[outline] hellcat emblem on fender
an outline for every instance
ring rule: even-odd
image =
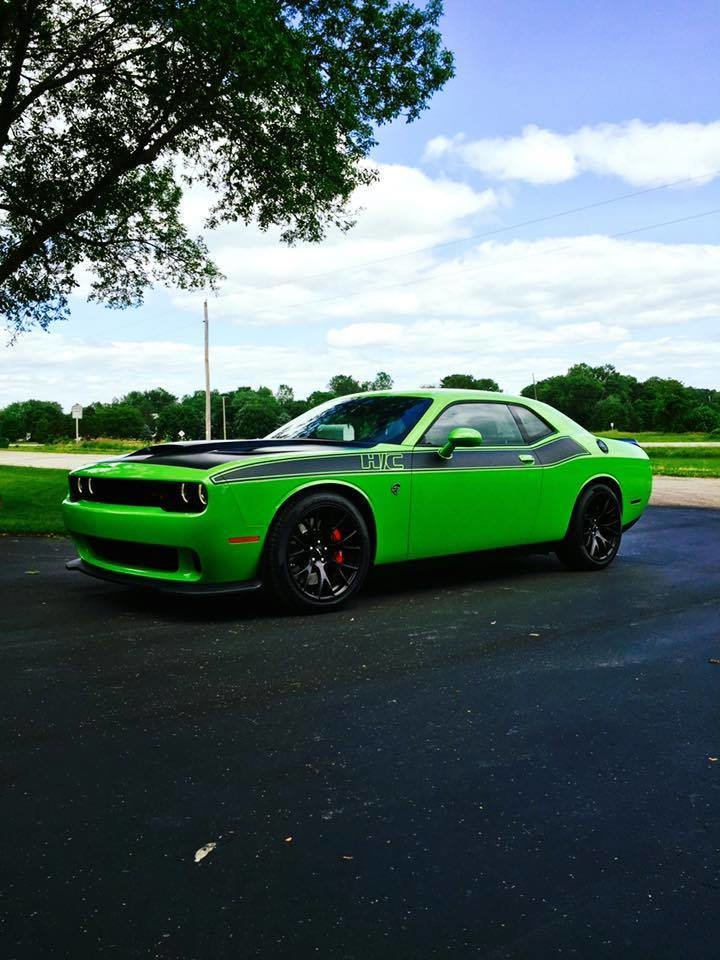
[[[389,453],[369,453],[367,454],[361,454],[361,468],[364,470],[405,470],[404,458],[405,454]]]

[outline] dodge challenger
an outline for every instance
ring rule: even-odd
[[[485,391],[434,390],[380,391],[338,398],[312,409],[263,438],[159,444],[73,471],[63,508],[65,523],[79,554],[67,567],[103,579],[176,592],[217,593],[256,590],[264,584],[283,605],[306,610],[333,609],[358,593],[372,565],[509,547],[551,550],[571,569],[603,570],[615,559],[623,533],[641,517],[652,491],[648,456],[634,443],[596,437],[550,406],[530,399]]]

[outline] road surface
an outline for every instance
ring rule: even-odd
[[[465,559],[383,571],[348,610],[319,616],[281,616],[259,599],[181,601],[130,591],[63,571],[72,547],[65,540],[9,538],[0,541],[1,800],[0,953],[5,960],[36,958],[335,958],[367,960],[594,958],[672,960],[715,956],[720,876],[720,654],[720,511],[653,508],[626,537],[615,565],[601,574],[568,574],[550,557]]]

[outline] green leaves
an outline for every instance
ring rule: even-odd
[[[607,431],[612,423],[620,431],[653,431],[672,432],[695,431],[710,432],[720,424],[720,391],[687,387],[675,379],[652,377],[641,383],[634,376],[620,374],[610,363],[596,368],[581,362],[570,368],[566,374],[551,377],[524,388],[522,394],[529,397],[537,394],[537,398],[552,405],[589,429]]]
[[[148,286],[156,282],[188,288],[212,287],[219,279],[202,239],[190,236],[180,217],[181,184],[174,171],[185,169],[217,194],[207,225],[240,220],[280,226],[285,241],[320,240],[330,224],[346,229],[352,224],[345,207],[353,190],[375,176],[361,161],[373,145],[375,128],[401,114],[413,120],[452,73],[452,57],[442,49],[437,27],[441,0],[430,0],[422,10],[411,3],[386,0],[153,0],[96,5],[92,0],[27,0],[2,7],[0,18],[0,307],[12,331],[47,325],[64,314],[81,262],[93,270],[92,296],[116,307],[138,304]]]

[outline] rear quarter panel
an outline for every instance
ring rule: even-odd
[[[595,437],[589,434],[579,434],[574,437],[588,450],[589,455],[553,466],[545,467],[538,528],[538,538],[544,541],[561,540],[566,534],[574,506],[584,487],[594,480],[600,481],[610,478],[620,487],[623,525],[627,525],[640,517],[649,502],[652,488],[652,473],[649,459],[640,447],[615,440],[605,440],[609,453],[603,453],[598,446]]]

